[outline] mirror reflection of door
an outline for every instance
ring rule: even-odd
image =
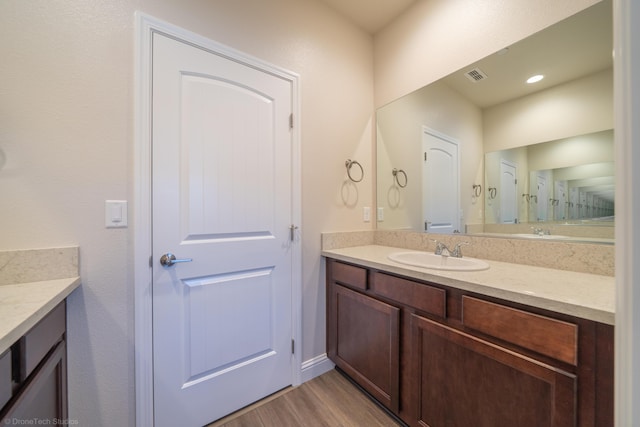
[[[548,199],[547,201],[548,194],[546,184],[546,177],[537,174],[537,221],[546,221],[547,219]]]
[[[455,139],[423,126],[423,171],[422,175],[423,183],[423,215],[425,226],[425,231],[433,233],[441,233],[447,234],[460,231],[459,192],[459,172],[458,143]]]
[[[500,202],[500,223],[507,224],[514,224],[518,222],[517,216],[518,212],[517,205],[517,166],[513,163],[506,161],[508,160],[501,159],[500,164],[500,188],[499,192]]]

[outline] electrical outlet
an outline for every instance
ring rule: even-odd
[[[377,221],[382,222],[380,221],[384,221],[384,208],[382,207],[378,207],[377,210]]]

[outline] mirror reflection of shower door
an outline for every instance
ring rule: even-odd
[[[548,193],[546,183],[546,177],[539,175],[537,177],[537,221],[547,221],[548,197]]]
[[[566,214],[566,200],[565,181],[555,181],[554,196],[554,203],[553,207],[554,211],[554,220],[565,220],[567,215]]]
[[[577,187],[571,187],[569,190],[569,219],[575,219],[579,218],[579,196]]]
[[[423,217],[425,225],[425,231],[433,233],[452,233],[460,230],[459,191],[459,172],[458,141],[433,130],[423,127],[423,172],[422,176],[424,197],[423,198]]]
[[[586,192],[582,191],[579,192],[579,197],[580,201],[579,203],[580,211],[579,218],[583,219],[588,217],[587,216],[587,199]]]
[[[514,164],[503,159],[500,160],[500,167],[501,173],[499,194],[500,200],[500,223],[509,224],[514,224],[518,222],[517,217],[518,212],[517,201],[517,166]]]

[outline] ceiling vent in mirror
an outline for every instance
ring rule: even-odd
[[[473,82],[477,82],[488,78],[488,77],[483,71],[478,68],[474,68],[474,69],[467,71],[465,74],[466,77]]]

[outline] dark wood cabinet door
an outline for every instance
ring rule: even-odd
[[[399,321],[400,309],[334,283],[330,284],[329,297],[331,301],[328,322],[328,353],[333,362],[379,401],[393,411],[397,412],[399,405]]]
[[[412,387],[416,426],[443,427],[528,427],[563,427],[576,425],[576,403],[577,383],[576,376],[462,332],[413,314],[411,319],[412,339]]]
[[[62,424],[67,418],[67,387],[66,364],[66,344],[63,340],[58,342],[45,358],[33,371],[20,391],[0,414],[2,425],[27,424],[31,421],[40,425],[53,425]]]

